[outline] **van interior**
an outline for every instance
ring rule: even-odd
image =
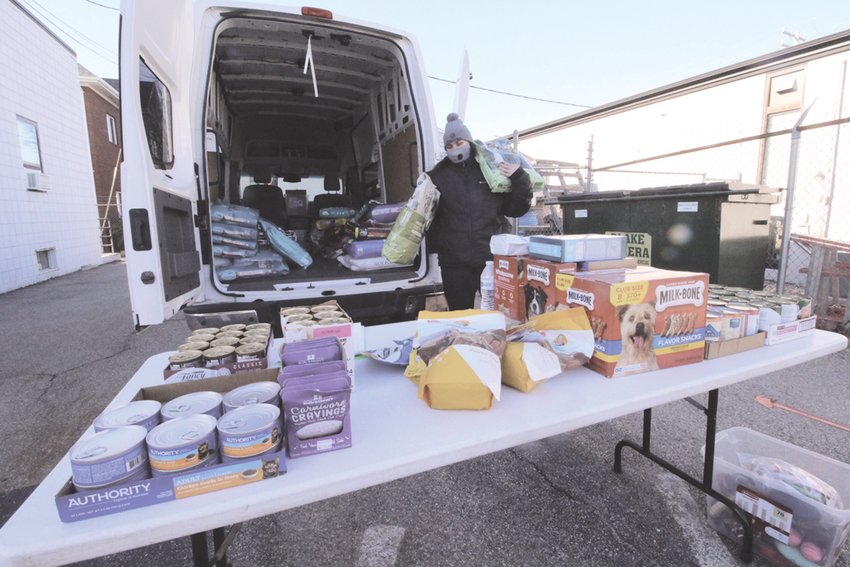
[[[368,277],[372,282],[415,279],[423,261],[418,257],[412,266],[354,272],[340,263],[341,242],[354,237],[351,214],[368,203],[404,203],[411,196],[423,163],[420,138],[403,52],[391,40],[351,25],[335,25],[333,21],[280,16],[252,17],[237,14],[222,21],[215,32],[207,95],[206,134],[208,185],[211,203],[247,206],[258,210],[262,218],[278,226],[310,253],[313,263],[305,270],[293,265],[287,275],[239,278],[226,284],[231,291],[270,290],[285,283]],[[328,209],[333,209],[332,222],[322,222]],[[369,226],[368,216],[360,228]]]

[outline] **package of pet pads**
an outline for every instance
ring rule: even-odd
[[[287,259],[293,262],[302,268],[308,268],[312,263],[312,257],[294,240],[286,236],[280,228],[264,219],[260,219],[260,223],[264,230],[273,249],[277,251]]]
[[[257,249],[258,243],[256,239],[252,240],[245,240],[237,238],[234,238],[218,234],[212,234],[212,240],[213,244],[216,244],[256,251]]]
[[[561,365],[561,370],[567,370],[581,366],[588,362],[594,351],[594,340],[592,328],[584,308],[577,307],[569,309],[561,309],[549,312],[533,317],[523,324],[510,329],[507,334],[507,339],[512,342],[519,342],[544,343],[557,355]]]
[[[509,342],[501,359],[502,383],[523,392],[529,392],[539,383],[562,372],[560,360],[557,354],[552,351],[546,343],[522,342]]]
[[[514,152],[507,140],[501,139],[489,143],[485,143],[478,140],[473,141],[476,147],[475,159],[478,163],[487,182],[493,192],[509,192],[512,184],[509,179],[501,173],[497,165],[503,162],[520,165],[529,175],[533,191],[542,191],[545,184],[543,177],[535,171],[521,153]]]
[[[211,207],[211,220],[214,222],[224,222],[236,225],[254,228],[256,229],[257,224],[259,220],[259,214],[257,210],[252,208],[235,205],[216,204]]]
[[[420,244],[435,215],[439,199],[439,192],[427,174],[423,173],[419,177],[414,193],[399,213],[387,238],[381,254],[390,261],[399,264],[411,264],[419,251]]]
[[[279,255],[277,259],[271,260],[262,259],[251,262],[241,261],[237,264],[235,263],[230,267],[221,268],[217,270],[218,277],[222,281],[228,282],[240,279],[246,279],[273,276],[280,276],[287,275],[290,271],[288,266]]]
[[[248,241],[252,241],[256,242],[258,237],[258,232],[256,226],[251,227],[231,224],[226,222],[211,222],[211,230],[214,236],[216,235]]]

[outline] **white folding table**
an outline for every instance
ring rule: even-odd
[[[351,400],[353,448],[287,461],[287,473],[275,479],[72,523],[61,523],[53,498],[71,475],[67,453],[0,530],[0,565],[47,565],[74,562],[141,547],[184,536],[192,536],[196,562],[207,563],[206,532],[213,530],[215,543],[221,543],[223,527],[297,507],[644,410],[644,436],[641,444],[624,441],[616,447],[615,470],[619,470],[621,449],[627,445],[674,472],[701,490],[712,490],[709,467],[702,482],[688,477],[649,451],[650,408],[709,391],[706,468],[711,466],[718,389],[845,349],[848,340],[841,335],[819,330],[795,341],[681,367],[613,379],[608,379],[586,368],[576,369],[542,383],[528,395],[504,386],[500,400],[488,411],[434,411],[417,398],[417,388],[402,375],[402,367],[359,358],[356,364],[356,387]],[[128,403],[140,388],[161,383],[167,352],[149,358],[110,404],[110,408]],[[414,322],[366,327],[366,348],[413,335]],[[750,553],[746,544],[741,556]]]

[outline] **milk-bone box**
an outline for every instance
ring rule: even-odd
[[[522,322],[528,317],[555,310],[559,304],[556,297],[564,295],[556,291],[561,275],[574,273],[577,265],[575,262],[557,262],[539,259],[528,256],[512,256],[494,255],[494,297],[495,309],[513,321]]]
[[[707,296],[709,275],[705,273],[674,271],[643,266],[632,269],[581,273],[560,278],[566,282],[564,293],[558,300],[572,307],[582,306],[586,309],[594,332],[595,348],[589,367],[608,377],[616,377],[703,361],[704,355]]]

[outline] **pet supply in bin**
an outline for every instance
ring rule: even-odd
[[[794,567],[833,567],[850,533],[850,509],[845,508],[850,502],[850,465],[746,428],[735,427],[719,432],[716,437],[712,484],[714,489],[737,504],[750,522],[754,535],[753,550],[776,565]],[[725,505],[709,496],[707,500],[708,523],[723,536],[742,541],[743,531],[737,519]]]

